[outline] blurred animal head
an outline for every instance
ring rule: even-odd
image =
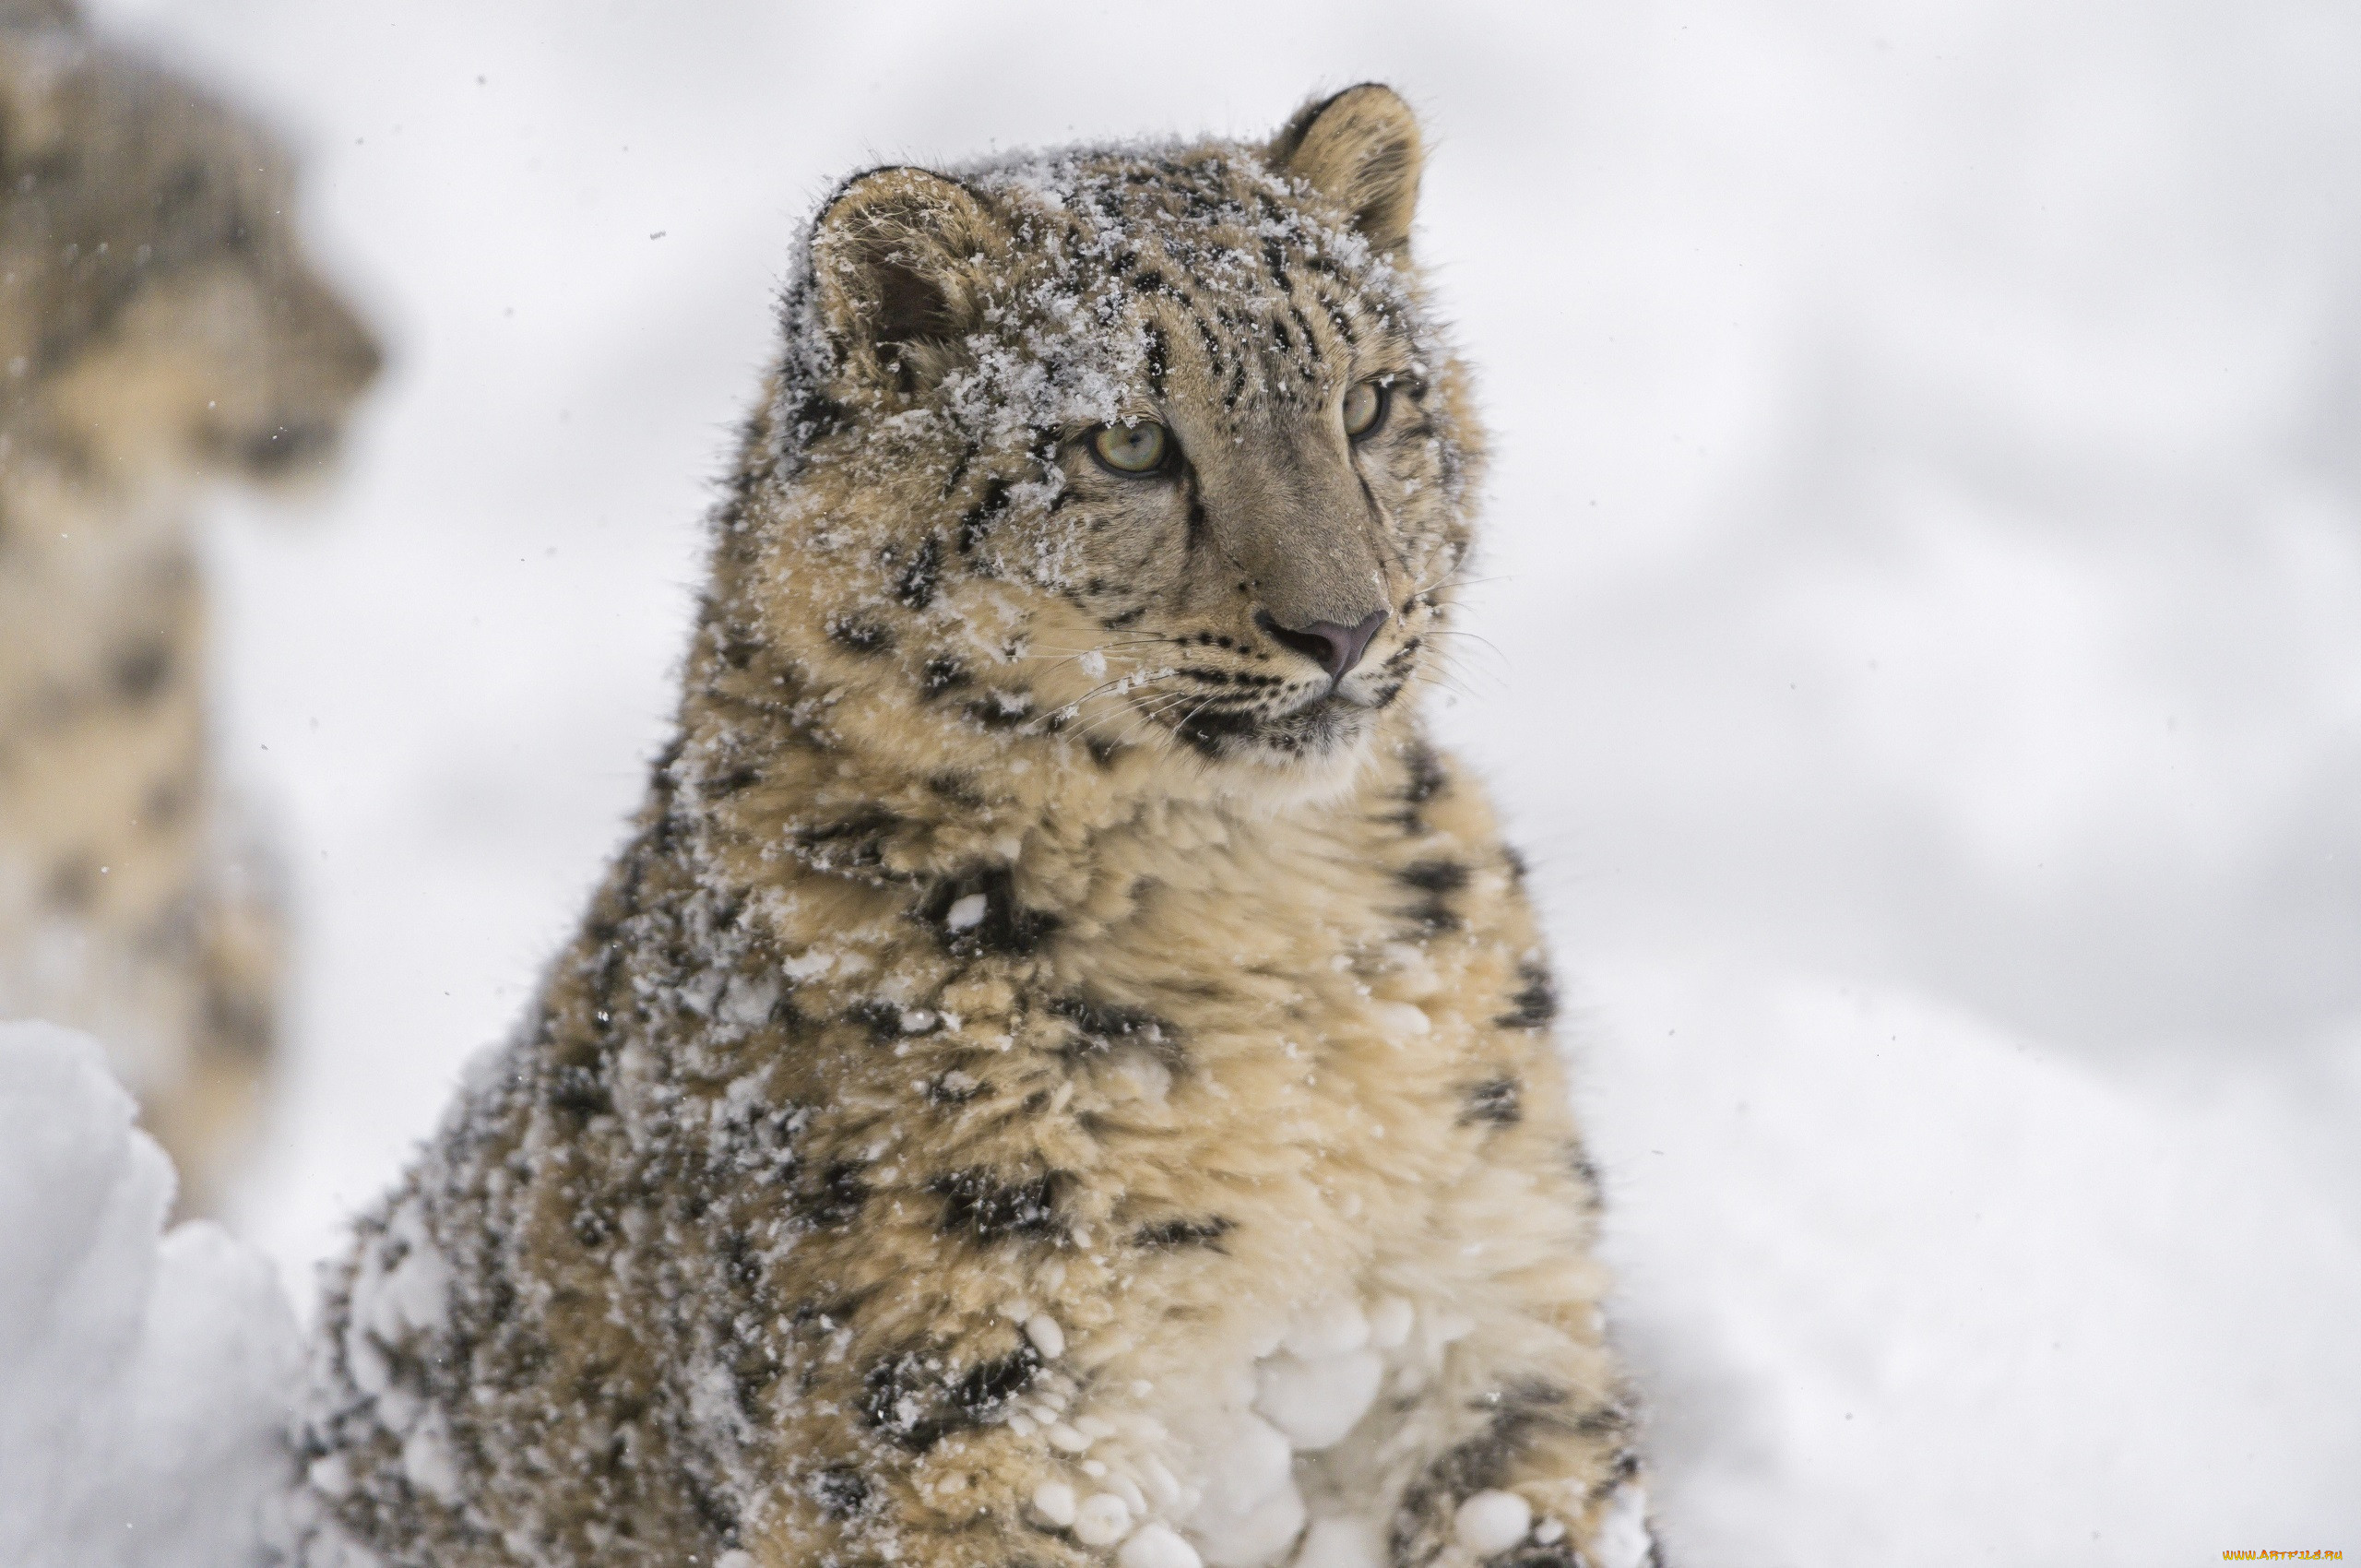
[[[788,301],[788,358],[742,492],[725,517],[720,563],[760,640],[800,648],[846,680],[866,664],[960,727],[1086,747],[1105,770],[1125,753],[1183,762],[1203,777],[1348,778],[1385,715],[1427,667],[1465,553],[1479,443],[1461,370],[1425,311],[1408,247],[1422,158],[1416,119],[1389,89],[1365,85],[1305,108],[1270,142],[1074,150],[996,161],[952,172],[882,168],[840,188],[815,223],[805,278]]]
[[[0,8],[0,410],[11,439],[42,443],[90,483],[154,488],[207,476],[280,482],[317,471],[332,455],[353,402],[374,376],[382,357],[371,334],[305,259],[291,214],[289,158],[262,132],[184,81],[89,42],[56,1],[21,0]]]

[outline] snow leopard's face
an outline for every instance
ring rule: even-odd
[[[877,671],[896,664],[926,706],[1007,741],[1027,733],[1086,748],[1103,767],[1140,753],[1216,773],[1341,781],[1430,662],[1467,539],[1477,440],[1460,370],[1423,313],[1406,248],[1418,166],[1416,124],[1385,89],[1358,89],[1307,112],[1273,143],[1050,155],[946,175],[881,169],[847,185],[816,226],[811,285],[791,303],[790,356],[773,421],[800,586],[776,613],[826,628],[825,659]]]
[[[368,329],[312,267],[292,219],[289,157],[256,127],[184,83],[58,29],[0,31],[0,316],[1,397],[12,423],[35,423],[94,474],[177,486],[206,477],[273,484],[303,479],[331,459],[353,405],[378,371],[381,351]]]

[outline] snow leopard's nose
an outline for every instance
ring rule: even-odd
[[[1314,621],[1296,629],[1280,625],[1267,611],[1258,611],[1255,619],[1261,629],[1275,640],[1319,663],[1334,680],[1340,680],[1360,662],[1371,640],[1388,618],[1388,612],[1380,608],[1351,627],[1329,621]]]

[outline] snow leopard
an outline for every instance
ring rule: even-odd
[[[298,1444],[302,1548],[309,1563],[767,1568],[1636,1568],[1656,1561],[1632,1389],[1606,1335],[1597,1177],[1570,1109],[1551,971],[1523,882],[1477,782],[1429,738],[1417,700],[1448,653],[1485,460],[1468,372],[1436,316],[1410,246],[1423,137],[1404,100],[1373,83],[1310,103],[1271,138],[1089,147],[860,173],[825,201],[788,275],[779,346],[716,514],[677,721],[633,831],[515,1036],[469,1068],[454,1110],[329,1277]]]
[[[97,1034],[181,1171],[183,1212],[210,1211],[255,1131],[274,1039],[281,936],[270,861],[219,797],[208,744],[207,602],[190,515],[200,489],[220,481],[280,488],[319,476],[381,356],[374,336],[308,260],[291,215],[290,159],[267,133],[196,87],[89,34],[66,4],[12,0],[0,6],[0,1016],[48,1017]]]

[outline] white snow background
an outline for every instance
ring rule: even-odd
[[[767,348],[771,296],[796,226],[843,172],[1007,146],[1179,130],[1264,135],[1312,89],[1384,78],[1421,108],[1432,140],[1418,244],[1476,365],[1496,441],[1488,556],[1442,731],[1490,777],[1548,901],[1624,1282],[1619,1324],[1652,1399],[1661,1534],[1687,1568],[2193,1563],[2241,1548],[2361,1548],[2361,11],[2319,0],[1564,5],[793,5],[105,0],[102,18],[270,112],[306,153],[306,224],[386,326],[397,357],[334,497],[309,518],[230,507],[213,553],[230,768],[274,814],[302,913],[292,1071],[236,1222],[308,1297],[309,1267],[434,1121],[464,1057],[507,1028],[618,837],[669,708],[710,486]]]

